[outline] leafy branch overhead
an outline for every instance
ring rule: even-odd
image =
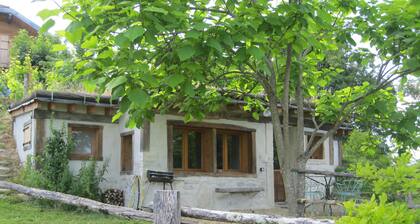
[[[276,148],[286,177],[286,191],[293,190],[290,170],[304,165],[319,145],[334,134],[343,123],[373,111],[372,116],[386,117],[394,107],[383,107],[383,102],[396,102],[393,83],[410,75],[418,77],[420,56],[417,51],[419,45],[416,3],[409,1],[400,1],[380,3],[354,0],[346,1],[270,1],[266,0],[248,1],[223,0],[211,1],[95,1],[67,0],[60,6],[60,10],[45,10],[40,13],[48,29],[50,16],[61,15],[71,21],[63,34],[70,43],[81,48],[76,67],[79,76],[89,88],[100,93],[111,92],[113,97],[122,99],[119,111],[114,120],[127,112],[130,116],[129,126],[141,126],[144,120],[152,120],[156,113],[165,113],[174,109],[184,115],[186,121],[204,118],[209,113],[221,110],[226,103],[241,100],[243,109],[250,112],[253,118],[258,120],[263,111],[270,111]],[[315,130],[306,148],[303,144],[304,120],[313,118]],[[315,133],[327,125],[331,128],[319,140],[313,141]],[[296,142],[300,144],[292,147],[293,134],[288,126],[297,126]],[[372,48],[360,47],[356,37]],[[296,124],[290,124],[291,119],[296,117]],[[354,84],[342,86],[341,81]]]

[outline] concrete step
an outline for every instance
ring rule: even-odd
[[[8,160],[0,160],[0,166],[8,166],[12,165],[12,161]]]
[[[5,174],[10,173],[12,169],[8,167],[2,166],[0,166],[0,174]]]
[[[12,177],[12,175],[8,174],[0,174],[0,180],[6,180]]]

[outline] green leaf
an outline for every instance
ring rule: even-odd
[[[185,80],[185,77],[183,75],[179,74],[174,74],[176,75],[172,75],[168,77],[166,81],[167,81],[167,84],[173,88],[180,84],[181,83]]]
[[[61,11],[60,9],[44,9],[40,11],[36,14],[43,20],[47,20],[46,19],[53,16],[57,16]]]
[[[169,12],[164,9],[152,6],[148,6],[150,7],[146,7],[143,11],[153,12],[160,13],[164,14],[165,15]]]
[[[65,45],[61,44],[56,44],[52,45],[52,52],[57,52],[66,50],[67,48]]]
[[[264,56],[264,51],[259,48],[255,47],[256,46],[251,46],[248,50],[251,55],[256,59],[259,60],[263,58]]]
[[[114,122],[120,119],[120,117],[125,113],[121,112],[119,112],[115,114],[112,118],[112,122]]]
[[[191,30],[187,32],[186,33],[186,38],[198,39],[200,37],[201,33],[195,30]]]
[[[135,26],[128,28],[128,30],[123,34],[132,42],[137,38],[143,35],[145,31],[146,30],[142,27],[138,26]]]
[[[118,34],[115,38],[115,42],[119,47],[124,48],[128,48],[126,47],[130,46],[130,40],[122,33],[120,34]]]
[[[219,52],[222,52],[222,47],[219,42],[214,39],[210,39],[208,42],[208,46],[209,46],[215,49]]]
[[[94,92],[96,88],[96,84],[94,80],[90,79],[84,79],[82,82],[83,86],[88,92],[92,93]]]
[[[44,23],[39,30],[39,33],[44,33],[48,31],[55,23],[55,21],[51,19],[48,19],[50,20],[46,20],[48,21]]]
[[[82,43],[81,47],[85,49],[91,49],[96,47],[98,42],[98,38],[95,36],[90,36],[92,37],[88,37],[90,38],[86,40]]]
[[[176,51],[178,56],[181,61],[184,61],[190,58],[194,55],[195,51],[196,50],[192,47],[188,45],[186,46],[185,46],[181,48],[177,49],[177,51]]]
[[[119,76],[113,79],[107,84],[107,88],[110,89],[112,89],[127,82],[127,78],[124,76]]]
[[[128,93],[127,93],[129,100],[135,104],[140,106],[141,107],[145,106],[149,100],[150,97],[149,96],[144,90],[137,88],[135,89],[129,89]]]
[[[72,43],[76,43],[79,42],[82,36],[83,29],[81,24],[79,22],[75,21],[73,21],[66,29],[65,36],[68,41]]]
[[[106,50],[102,52],[98,55],[98,58],[103,59],[107,58],[111,58],[113,56],[114,52],[112,50],[108,49],[109,50]]]

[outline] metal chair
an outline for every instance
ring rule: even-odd
[[[342,201],[346,201],[352,199],[358,202],[361,198],[361,190],[363,186],[363,182],[361,180],[355,179],[346,179],[336,182],[334,185],[333,191],[333,195],[337,200]]]
[[[325,194],[324,186],[321,184],[313,180],[317,178],[316,176],[313,177],[307,178],[307,180],[305,183],[305,198],[311,200],[319,200],[323,198],[324,198]]]

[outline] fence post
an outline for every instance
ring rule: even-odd
[[[155,215],[154,220],[154,224],[181,224],[181,215],[180,196],[180,192],[173,190],[157,190],[154,195],[153,206],[153,210]]]

